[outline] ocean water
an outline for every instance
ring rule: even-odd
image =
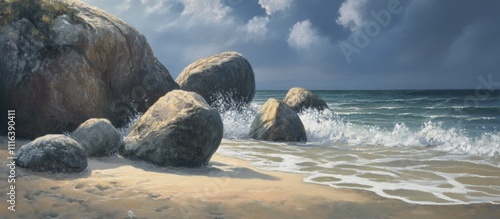
[[[258,91],[250,107],[241,112],[227,111],[221,114],[224,124],[224,139],[217,152],[223,155],[249,160],[255,167],[267,170],[298,173],[304,175],[304,182],[340,188],[368,190],[386,198],[397,199],[414,204],[446,205],[476,203],[489,203],[500,204],[500,90],[435,90],[413,91],[313,91],[327,102],[331,111],[318,112],[314,111],[307,111],[300,114],[308,136],[308,143],[277,143],[253,140],[248,137],[250,126],[258,110],[270,98],[283,98],[287,91]]]

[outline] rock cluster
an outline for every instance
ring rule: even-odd
[[[18,0],[1,3],[7,6],[13,14],[0,18],[0,110],[17,109],[16,128],[18,137],[35,137],[50,133],[75,130],[69,136],[60,135],[47,135],[36,139],[20,148],[17,155],[17,165],[36,171],[59,172],[82,172],[87,166],[87,156],[109,156],[117,151],[124,157],[143,160],[162,166],[200,167],[206,165],[221,143],[223,132],[223,125],[219,110],[240,109],[251,103],[255,93],[255,80],[251,65],[240,53],[226,52],[198,60],[186,67],[177,79],[178,85],[171,77],[168,71],[155,57],[144,37],[133,28],[122,21],[102,11],[75,0],[47,1],[35,1],[31,5]],[[265,141],[306,142],[307,138],[304,126],[297,113],[308,108],[323,110],[329,108],[323,100],[308,90],[301,88],[292,88],[283,101],[271,98],[262,107],[251,125],[250,137]],[[123,125],[129,115],[136,112],[145,112],[123,138],[115,126]]]
[[[318,96],[305,88],[296,87],[289,90],[286,95],[283,101],[272,98],[265,103],[259,111],[251,126],[250,137],[261,140],[285,142],[300,142],[307,141],[307,137],[304,126],[298,114],[304,110],[309,109],[320,111],[328,109],[326,102]]]

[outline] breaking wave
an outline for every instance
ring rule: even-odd
[[[428,121],[421,124],[420,128],[410,128],[403,122],[396,123],[391,130],[374,125],[368,125],[356,124],[348,121],[342,117],[328,111],[319,112],[312,110],[308,110],[299,115],[305,127],[309,142],[325,145],[339,145],[362,146],[379,145],[389,147],[426,147],[446,152],[485,156],[491,157],[500,155],[500,131],[484,132],[476,136],[471,136],[465,128],[453,127],[444,127],[443,122]],[[222,113],[224,128],[224,138],[229,139],[243,139],[247,138],[251,124],[257,112],[258,105],[252,105],[241,112],[235,111],[227,111]]]

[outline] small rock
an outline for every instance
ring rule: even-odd
[[[328,108],[326,102],[318,96],[309,90],[302,88],[296,87],[289,90],[285,97],[283,101],[292,109],[297,112],[301,112],[303,110],[308,109],[312,109],[316,110],[321,111]]]
[[[296,112],[286,105],[283,101],[273,98],[271,98],[265,103],[259,111],[251,126],[250,136],[255,139],[268,141],[291,142],[296,142],[307,141],[307,138],[304,126]]]
[[[80,125],[71,135],[70,137],[77,141],[82,146],[87,150],[88,156],[95,156],[99,157],[108,155],[114,152],[119,146],[121,142],[121,135],[119,131],[111,124],[109,120],[105,119],[97,119],[93,118],[88,120]]]
[[[21,147],[17,153],[16,165],[35,171],[42,172],[53,172],[70,173],[81,172],[87,168],[87,154],[85,150],[78,142],[67,136],[58,134],[59,135],[47,135],[40,137],[29,143]]]

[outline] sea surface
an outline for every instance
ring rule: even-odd
[[[280,171],[304,174],[304,182],[340,188],[368,190],[386,198],[397,199],[414,204],[443,205],[478,203],[487,203],[500,204],[500,90],[404,90],[402,91],[313,91],[326,101],[331,111],[318,112],[310,110],[300,114],[308,136],[308,143],[277,143],[253,140],[248,137],[250,126],[261,106],[270,98],[282,99],[286,95],[286,91],[258,91],[250,107],[241,112],[228,111],[221,113],[224,123],[224,139],[217,152],[223,155],[245,159],[258,168],[273,171]]]

